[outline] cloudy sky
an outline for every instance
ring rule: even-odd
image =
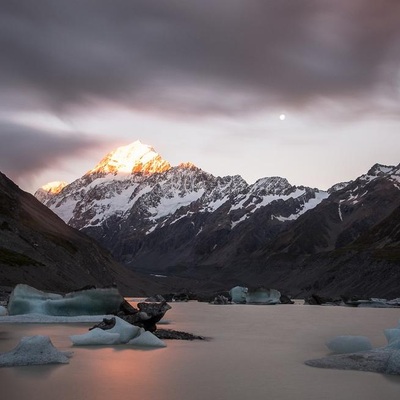
[[[186,160],[215,175],[241,174],[250,184],[262,176],[285,176],[292,184],[326,188],[337,182],[352,179],[365,172],[376,162],[391,165],[400,163],[400,0],[177,0],[173,1],[133,0],[14,0],[1,3],[0,17],[0,170],[29,192],[52,180],[73,181],[92,167],[111,149],[138,140],[150,145],[174,166]]]

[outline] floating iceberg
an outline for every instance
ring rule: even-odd
[[[69,293],[64,296],[57,294],[43,292],[27,285],[19,284],[14,289],[10,297],[8,307],[8,311],[10,315],[28,314],[34,313],[57,316],[97,315],[113,313],[119,309],[123,299],[116,288],[94,289],[83,290]]]
[[[387,348],[400,350],[400,329],[398,328],[393,328],[391,329],[386,329],[385,328],[384,333],[388,342]]]
[[[246,287],[236,286],[229,291],[230,296],[231,294],[232,302],[238,304],[242,304],[246,303],[246,295],[248,291],[248,290]]]
[[[359,336],[341,335],[343,336],[338,336],[330,340],[326,343],[327,347],[333,352],[338,354],[351,353],[356,353],[356,352],[372,350],[372,345],[370,341],[367,337],[363,336]]]
[[[137,326],[131,324],[118,317],[115,317],[115,324],[113,328],[107,330],[107,332],[112,333],[118,333],[120,336],[120,343],[126,343],[140,334],[141,328]]]
[[[374,372],[396,375],[400,375],[400,323],[398,328],[385,329],[384,333],[388,341],[388,345],[381,348],[372,349],[371,344],[367,338],[363,336],[338,336],[327,343],[328,348],[337,353],[347,353],[345,354],[336,354],[319,359],[309,360],[304,363],[307,365],[322,368],[328,368],[348,370],[354,370]]]
[[[363,371],[376,372],[388,374],[400,374],[400,350],[392,351],[384,348],[382,349],[375,349],[370,351],[355,353],[333,355],[319,359],[306,361],[305,364],[313,367]]]
[[[142,331],[139,336],[129,341],[128,344],[131,345],[143,347],[166,347],[166,344],[152,333],[148,331]]]
[[[118,317],[113,317],[109,320],[105,319],[106,324],[101,323],[87,333],[80,335],[72,335],[70,338],[74,345],[91,345],[124,344],[136,337],[140,334],[141,328],[131,324]],[[109,328],[101,329],[99,326],[112,326]]]
[[[392,328],[390,329],[385,329],[384,332],[386,338],[388,342],[388,344],[391,344],[395,342],[400,340],[400,329],[398,328]]]
[[[281,294],[278,290],[272,289],[268,289],[261,287],[253,290],[249,290],[246,295],[246,304],[276,304],[280,303],[280,298]]]
[[[110,333],[106,331],[99,328],[95,328],[87,333],[80,335],[74,335],[70,336],[72,343],[77,346],[96,345],[111,345],[120,343],[120,333]]]
[[[62,352],[54,347],[49,337],[37,335],[38,336],[23,337],[18,345],[12,350],[8,352],[0,354],[0,367],[37,365],[59,363],[69,363],[69,359],[72,355],[72,352]]]
[[[281,293],[278,290],[261,287],[253,289],[249,289],[246,287],[236,286],[229,291],[233,303],[240,304],[279,304],[280,302]]]

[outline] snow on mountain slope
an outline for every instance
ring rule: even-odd
[[[246,210],[246,214],[238,221],[232,223],[233,228],[239,223],[245,221],[253,213],[257,210],[270,204],[275,201],[279,201],[297,200],[296,206],[291,214],[287,215],[282,215],[278,214],[270,217],[282,222],[296,219],[305,212],[315,207],[323,200],[329,196],[327,192],[302,186],[298,187],[290,185],[288,181],[284,178],[278,177],[261,178],[250,186],[248,192],[241,197],[236,203],[232,205],[231,210]]]
[[[282,221],[296,220],[298,218],[306,212],[314,208],[324,200],[328,198],[329,197],[329,193],[324,191],[319,191],[315,193],[315,197],[310,199],[308,202],[304,202],[299,211],[298,212],[287,217],[278,216],[274,216],[277,220]]]
[[[169,217],[171,223],[182,215],[178,214],[172,217],[178,210],[192,206],[194,212],[213,212],[229,201],[231,212],[241,210],[246,214],[242,221],[259,209],[277,200],[299,199],[301,204],[294,213],[303,212],[321,202],[325,195],[318,195],[318,190],[290,185],[286,179],[278,177],[262,178],[250,186],[239,176],[216,177],[203,171],[190,163],[183,163],[174,168],[149,146],[137,141],[127,146],[120,147],[109,153],[91,170],[82,177],[66,187],[62,192],[49,198],[43,198],[43,202],[66,222],[79,229],[103,225],[111,218],[123,221],[133,212],[139,213],[140,217],[148,222],[147,232],[154,230],[156,225],[165,223]],[[281,218],[291,219],[287,215]],[[237,220],[232,227],[238,224]],[[41,195],[37,192],[37,197]]]
[[[108,153],[94,168],[50,198],[45,199],[44,203],[70,225],[83,231],[109,250],[117,260],[138,270],[167,275],[198,277],[208,273],[212,280],[217,269],[235,266],[237,272],[246,271],[246,266],[252,263],[261,271],[279,259],[283,264],[297,261],[296,257],[320,254],[347,246],[389,215],[400,202],[400,167],[375,165],[365,174],[353,181],[336,184],[326,192],[314,188],[291,185],[286,179],[279,177],[264,177],[250,185],[240,175],[217,177],[187,162],[173,167],[150,147],[137,141]]]
[[[387,218],[400,204],[399,166],[386,166],[375,164],[366,174],[362,175],[353,181],[344,185],[336,185],[337,190],[331,192],[325,201],[319,203],[317,207],[307,215],[303,215],[291,225],[290,229],[285,232],[276,239],[274,249],[277,253],[283,251],[293,254],[315,254],[325,251],[331,251],[348,246],[358,239],[366,232]]]
[[[369,193],[369,188],[372,183],[379,182],[383,180],[388,182],[396,188],[400,190],[400,165],[396,166],[387,166],[379,164],[375,164],[367,173],[361,176],[349,185],[345,195],[341,200],[341,203],[345,202],[354,205],[362,201],[365,196]]]
[[[40,202],[45,203],[50,200],[53,196],[59,193],[64,187],[68,185],[67,182],[61,181],[55,181],[47,184],[43,186],[36,191],[35,196]]]

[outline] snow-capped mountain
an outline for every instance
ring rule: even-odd
[[[301,221],[294,223],[290,230],[276,240],[274,249],[279,252],[283,250],[298,254],[313,254],[323,251],[329,251],[346,246],[356,240],[368,230],[391,214],[400,203],[400,166],[385,166],[376,164],[365,174],[352,181],[342,185],[335,185],[337,190],[332,192],[327,200],[316,208],[308,215],[304,216]]]
[[[39,201],[45,204],[46,203],[55,195],[59,193],[64,187],[68,185],[67,182],[61,181],[55,181],[47,184],[43,186],[36,191],[35,196]]]
[[[316,206],[328,194],[315,189],[291,186],[286,179],[277,177],[262,178],[250,186],[239,176],[216,177],[198,168],[190,163],[182,163],[174,168],[149,146],[137,141],[127,146],[120,147],[106,155],[95,167],[70,185],[57,186],[56,191],[53,184],[44,185],[34,195],[62,218],[67,223],[80,229],[95,227],[105,224],[109,218],[117,218],[124,222],[134,210],[141,209],[142,223],[146,221],[152,231],[170,219],[178,212],[177,217],[182,218],[179,211],[188,206],[196,212],[213,212],[229,201],[234,225],[239,224],[234,215],[241,214],[242,222],[258,209],[278,200],[286,201],[290,199],[297,199],[299,204],[291,215],[276,215],[275,218],[286,218],[295,219],[308,209]],[[43,197],[43,192],[51,195]]]
[[[171,165],[167,161],[163,160],[159,154],[150,146],[142,144],[140,141],[136,141],[126,146],[122,146],[112,151],[105,156],[92,170],[88,171],[87,175],[92,176],[96,176],[96,174],[104,176],[108,176],[112,175],[114,180],[115,178],[123,179],[127,176],[136,173],[147,174],[160,173],[170,169]]]
[[[188,278],[197,282],[210,280],[235,284],[259,284],[261,276],[265,285],[297,287],[300,294],[311,290],[302,274],[297,275],[292,271],[307,271],[314,281],[322,282],[329,264],[335,265],[330,255],[337,251],[343,254],[364,235],[391,215],[400,204],[400,166],[385,166],[377,164],[366,174],[350,182],[338,183],[327,191],[301,186],[293,186],[283,177],[265,177],[249,185],[241,176],[216,177],[187,162],[173,167],[150,147],[138,141],[107,154],[98,165],[51,197],[44,199],[44,203],[70,225],[83,231],[94,238],[127,266],[146,272]],[[309,271],[310,265],[315,265],[313,271]]]
[[[230,230],[234,230],[261,210],[271,206],[275,211],[269,218],[278,222],[297,219],[300,215],[319,204],[328,194],[313,188],[292,186],[286,179],[278,177],[262,178],[250,186],[239,176],[216,177],[188,162],[173,167],[149,146],[137,141],[127,146],[121,147],[109,153],[91,170],[56,194],[46,197],[42,197],[42,189],[34,195],[71,226],[85,231],[94,237],[107,247],[113,249],[112,241],[121,241],[116,232],[120,232],[127,236],[137,235],[145,237],[158,231],[183,219],[194,219],[196,215],[223,215],[224,223]],[[199,236],[203,230],[207,232],[208,224],[204,222],[193,235]],[[119,258],[126,260],[126,254],[114,254]]]

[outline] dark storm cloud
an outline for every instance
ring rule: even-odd
[[[93,148],[93,146],[100,143],[93,144],[93,140],[83,135],[71,134],[67,134],[59,135],[34,129],[21,125],[14,124],[6,122],[0,122],[0,171],[4,173],[17,182],[23,181],[33,177],[44,169],[58,166],[60,161],[65,158],[82,155],[86,151]]]
[[[136,1],[132,0],[26,1],[13,0],[2,3],[0,17],[0,54],[1,60],[0,81],[3,90],[0,99],[2,107],[14,107],[18,104],[28,107],[53,107],[59,109],[89,105],[93,99],[103,99],[119,102],[135,109],[186,113],[235,112],[277,105],[296,108],[327,98],[346,101],[363,101],[372,96],[382,96],[393,100],[398,96],[400,52],[400,2],[396,0],[242,0]]]

